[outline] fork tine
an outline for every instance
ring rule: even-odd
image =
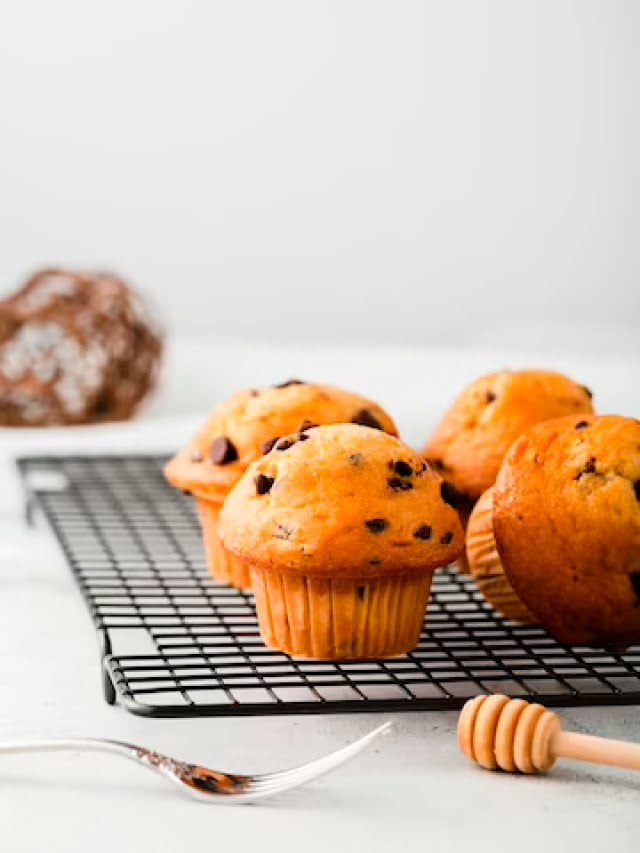
[[[390,723],[380,727],[363,738],[329,755],[305,765],[286,771],[254,777],[254,781],[250,782],[241,798],[245,799],[255,799],[273,795],[302,785],[317,778],[350,759],[367,746],[375,737],[388,728]]]
[[[296,787],[314,779],[345,762],[361,751],[378,736],[389,729],[392,724],[390,720],[356,741],[328,755],[304,765],[287,770],[274,773],[255,776],[247,788],[247,796],[264,796]]]
[[[362,750],[377,737],[392,726],[392,722],[388,721],[357,740],[333,752],[305,764],[289,769],[253,777],[266,780],[273,778],[283,779],[293,775],[297,777],[301,774],[322,772],[324,767],[331,769],[345,762]]]

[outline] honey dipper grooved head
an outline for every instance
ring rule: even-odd
[[[462,709],[458,724],[458,742],[461,750],[471,760],[488,769],[499,769],[531,773],[549,770],[556,760],[551,747],[551,740],[561,727],[559,719],[556,714],[535,703],[530,704],[521,699],[512,699],[500,693],[489,696],[481,695],[469,700]]]

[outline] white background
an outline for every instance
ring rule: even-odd
[[[167,324],[179,330],[250,335],[254,340],[440,344],[601,347],[601,327],[616,328],[606,347],[637,352],[636,330],[640,316],[640,4],[633,2],[460,2],[324,0],[320,2],[214,2],[207,0],[109,2],[4,0],[0,6],[0,291],[10,291],[29,270],[46,263],[115,268],[154,295]]]
[[[564,370],[594,388],[598,410],[640,415],[638,326],[640,318],[640,3],[609,0],[580,2],[353,0],[119,2],[0,0],[0,292],[11,290],[32,268],[48,263],[115,268],[154,296],[172,336],[161,393],[145,417],[128,424],[67,430],[5,430],[0,438],[0,737],[86,734],[132,740],[225,770],[260,771],[300,763],[344,744],[383,720],[380,714],[147,721],[102,702],[94,630],[56,548],[22,524],[12,457],[23,452],[149,451],[181,445],[213,402],[241,385],[259,385],[297,374],[356,388],[390,408],[408,441],[420,446],[457,389],[483,371],[521,363]],[[482,773],[457,754],[454,712],[394,715],[393,733],[351,765],[301,791],[249,810],[193,804],[136,768],[96,756],[3,757],[0,775],[3,849],[11,852],[216,849],[292,851],[429,849],[493,851],[637,850],[639,784],[631,772],[564,764],[542,779]],[[563,709],[567,729],[638,741],[638,709]]]

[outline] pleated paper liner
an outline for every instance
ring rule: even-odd
[[[218,523],[221,504],[217,502],[211,502],[201,499],[197,499],[197,507],[202,530],[209,574],[217,581],[234,587],[238,589],[246,589],[251,588],[251,578],[250,571],[246,564],[225,549],[218,534]]]
[[[536,625],[537,620],[517,595],[506,574],[496,544],[493,527],[493,487],[482,495],[475,506],[468,523],[466,541],[466,554],[470,572],[484,598],[502,615],[515,622],[526,625]]]
[[[295,656],[328,659],[360,659],[398,656],[414,649],[420,637],[432,579],[432,572],[400,576],[377,577],[358,580],[321,578],[252,567],[252,575],[260,632],[266,644]]]

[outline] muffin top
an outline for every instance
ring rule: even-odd
[[[201,429],[187,446],[176,455],[165,467],[165,476],[172,485],[189,491],[199,497],[220,502],[251,463],[268,451],[277,438],[307,429],[312,425],[351,422],[397,435],[397,429],[392,419],[380,406],[364,397],[335,387],[291,380],[262,390],[252,389],[239,391],[217,406]]]
[[[473,501],[493,484],[505,454],[513,442],[529,426],[573,413],[591,413],[593,409],[589,389],[556,372],[536,370],[495,372],[479,378],[466,387],[449,409],[423,449],[423,454],[454,487]]]
[[[571,416],[538,425],[525,432],[511,448],[500,471],[494,491],[493,521],[497,545],[506,572],[518,596],[548,630],[563,642],[621,648],[640,639],[640,420],[616,416]]]
[[[431,570],[455,559],[465,546],[459,517],[449,502],[446,486],[438,474],[402,441],[383,432],[349,424],[318,427],[280,440],[268,454],[252,464],[226,499],[221,512],[219,532],[227,549],[257,566],[323,576],[363,577]]]

